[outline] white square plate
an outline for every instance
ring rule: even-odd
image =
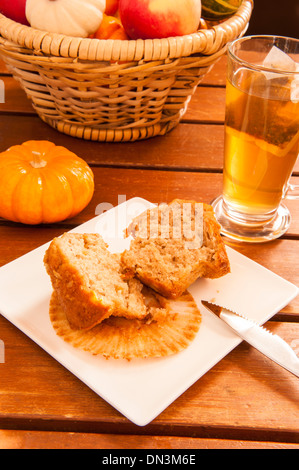
[[[49,301],[52,290],[50,281],[43,264],[44,254],[48,243],[0,268],[0,313],[94,391],[130,420],[141,427],[148,424],[179,396],[242,341],[228,326],[202,306],[201,300],[212,300],[238,311],[262,324],[292,300],[299,292],[297,287],[256,263],[228,247],[227,251],[231,264],[231,273],[217,280],[198,279],[189,289],[202,312],[202,323],[196,338],[186,350],[173,356],[159,359],[133,360],[129,362],[124,360],[105,359],[74,348],[56,335],[50,322],[48,313]],[[133,198],[77,227],[72,232],[99,232],[109,244],[111,251],[121,251],[128,246],[129,240],[123,240],[123,231],[130,219],[153,205],[144,199]]]

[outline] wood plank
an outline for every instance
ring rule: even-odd
[[[179,172],[128,169],[116,168],[104,168],[92,167],[95,180],[95,191],[92,199],[88,206],[79,214],[73,218],[62,222],[62,225],[75,227],[98,214],[102,203],[108,203],[115,206],[123,200],[128,200],[134,197],[141,197],[154,203],[169,202],[175,198],[188,199],[193,199],[202,202],[209,203],[222,192],[222,175],[215,173]],[[285,204],[289,209],[292,217],[290,227],[285,236],[295,238],[299,237],[299,208],[296,200],[285,200]],[[298,184],[298,177],[293,177],[290,182]],[[264,246],[270,246],[269,243]],[[260,244],[260,248],[264,245]]]
[[[206,439],[170,436],[151,436],[129,435],[106,434],[84,433],[56,432],[30,431],[8,430],[0,430],[0,449],[127,449],[152,449],[156,450],[161,449],[183,449],[187,450],[194,449],[272,449],[280,450],[285,449],[299,449],[299,444],[293,444],[278,442],[267,442],[230,440],[220,439]]]
[[[55,130],[43,122],[37,117],[10,115],[0,115],[0,151],[4,151],[11,146],[30,140],[49,140],[58,145],[62,145],[73,151],[91,164],[100,165],[145,168],[163,168],[182,169],[186,168],[195,170],[203,168],[207,168],[220,171],[222,167],[223,155],[223,140],[224,134],[222,126],[180,124],[171,132],[166,135],[143,141],[120,143],[104,143],[87,141],[68,136]]]
[[[187,109],[186,114],[182,117],[182,122],[190,121],[195,122],[203,122],[223,124],[225,117],[225,88],[209,87],[199,86],[196,91],[192,97]]]
[[[198,438],[204,438],[257,440],[299,443],[299,427],[297,378],[280,367],[246,344],[242,343],[217,364],[147,426],[139,427],[130,422],[51,357],[37,345],[3,318],[0,318],[1,338],[5,346],[5,363],[0,365],[1,378],[0,427],[4,429],[22,429],[26,430],[134,434],[171,435]],[[298,344],[299,323],[267,322],[267,327],[273,332],[280,335],[291,344]]]
[[[206,74],[201,82],[201,84],[203,84],[215,86],[221,86],[225,87],[226,83],[226,76],[227,58],[226,54],[220,58],[214,65],[210,71]]]
[[[37,117],[33,117],[14,115],[0,115],[0,151],[4,151],[11,146],[30,140],[49,140],[58,145],[62,145],[76,153],[90,164],[102,166],[116,166],[142,168],[173,169],[185,169],[189,171],[202,170],[222,171],[223,165],[224,131],[223,126],[217,125],[180,124],[168,134],[143,141],[120,143],[104,143],[87,141],[68,136],[55,130],[43,122]],[[299,175],[299,158],[297,160],[294,174]]]
[[[106,168],[99,168],[93,167],[95,178],[95,193],[92,201],[88,209],[90,212],[90,219],[97,211],[97,205],[103,202],[109,202],[114,205],[118,205],[118,195],[125,195],[127,200],[133,197],[142,197],[155,203],[168,202],[175,198],[188,199],[193,199],[204,202],[209,203],[222,192],[222,175],[215,173],[183,172],[142,170],[129,169],[129,170]],[[289,236],[299,236],[299,208],[297,202],[293,200],[286,200],[285,203],[289,209],[292,215],[292,221],[288,233]],[[298,182],[298,176],[291,179],[292,184]]]
[[[63,145],[76,153],[90,164],[96,165],[132,167],[139,168],[174,169],[185,169],[189,171],[206,169],[221,172],[223,167],[224,133],[223,126],[219,125],[191,124],[181,123],[168,134],[143,141],[118,143],[104,143],[88,141],[68,136],[57,131],[43,122],[37,116],[5,115],[0,115],[0,151],[4,151],[11,146],[30,140],[49,140],[58,145]],[[299,157],[294,168],[294,174],[299,175]]]
[[[189,104],[188,109],[182,120],[182,122],[190,120],[197,122],[211,122],[224,123],[225,97],[225,88],[211,88],[207,86],[199,86],[193,96]],[[5,103],[0,105],[0,113],[29,114],[35,115],[36,113],[32,106],[31,101],[27,96],[25,92],[20,86],[19,82],[10,76],[3,76],[2,79],[5,89]]]
[[[19,83],[15,79],[10,76],[4,76],[1,78],[4,84],[5,94],[5,102],[0,104],[0,113],[25,114],[23,113],[35,115],[36,113],[32,107],[30,99],[27,98],[25,91],[21,88]]]

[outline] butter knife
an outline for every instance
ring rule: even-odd
[[[262,353],[269,358],[299,378],[299,359],[292,348],[280,337],[264,328],[253,321],[237,313],[218,305],[203,300],[202,303],[207,309],[215,314],[233,329],[240,337]]]

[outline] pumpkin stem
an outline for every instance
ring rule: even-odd
[[[36,169],[43,168],[47,165],[47,161],[43,160],[42,157],[44,155],[37,151],[32,151],[33,156],[33,160],[31,161],[30,162],[31,166]]]

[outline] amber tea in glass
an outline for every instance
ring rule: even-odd
[[[223,195],[213,202],[216,216],[220,223],[224,234],[233,238],[249,241],[262,241],[276,238],[287,230],[290,220],[289,210],[280,202],[285,197],[297,197],[295,188],[291,191],[288,183],[299,152],[299,41],[294,39],[268,36],[243,37],[229,45],[226,93],[226,104],[223,181]]]

